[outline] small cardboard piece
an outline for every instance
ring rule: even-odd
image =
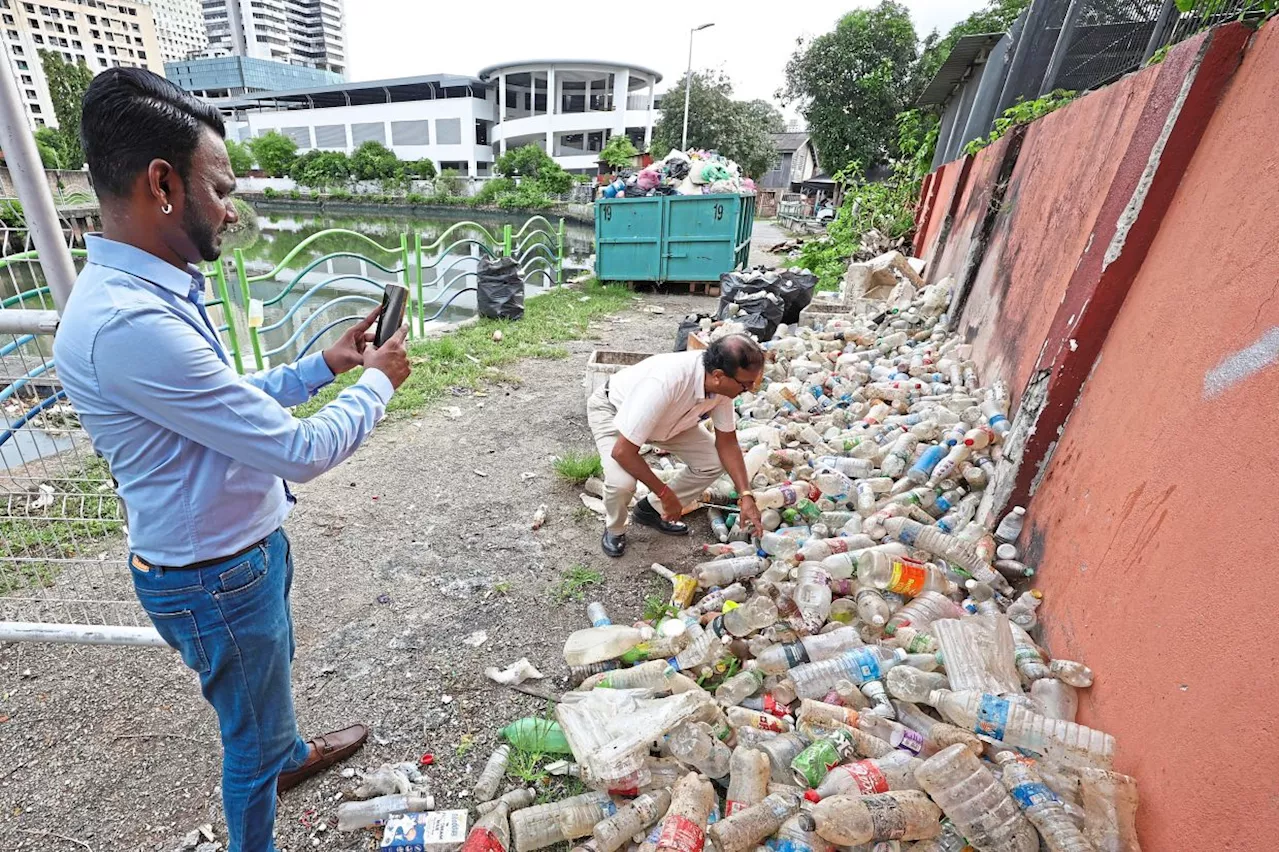
[[[379,848],[385,852],[456,852],[466,840],[468,816],[468,810],[460,809],[418,813],[410,813],[392,816],[387,821],[384,827],[382,840]]]

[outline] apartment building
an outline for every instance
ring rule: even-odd
[[[203,6],[210,54],[232,55],[283,62],[346,75],[344,7],[342,0],[204,0]]]
[[[146,0],[152,11],[159,43],[164,61],[169,62],[181,60],[204,49],[207,43],[203,10],[201,0]]]

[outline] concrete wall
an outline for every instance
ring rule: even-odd
[[[63,192],[69,193],[73,191],[93,195],[87,171],[53,170],[46,170],[45,175],[52,192],[57,193],[59,189],[58,185],[61,181]],[[17,193],[7,168],[0,164],[0,197],[9,198],[17,198]]]
[[[1144,848],[1162,850],[1203,843],[1227,850],[1277,849],[1277,530],[1278,284],[1277,23],[1273,20],[1256,36],[1233,24],[1175,48],[1162,65],[1137,73],[1032,125],[1021,139],[1007,185],[973,183],[998,172],[992,161],[1011,153],[985,151],[973,160],[949,240],[934,240],[929,276],[962,273],[973,250],[980,254],[957,326],[972,338],[982,374],[1005,376],[1021,392],[1022,465],[1007,481],[1013,500],[1030,500],[1025,546],[1046,596],[1044,641],[1055,655],[1086,660],[1099,675],[1095,687],[1081,693],[1080,721],[1117,735],[1117,769],[1137,777],[1143,798],[1138,822]],[[967,202],[997,201],[985,229],[964,217]]]

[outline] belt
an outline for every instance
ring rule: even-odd
[[[182,566],[155,566],[136,554],[132,554],[131,561],[132,565],[142,571],[149,571],[155,568],[160,568],[166,571],[185,570],[197,570],[230,561],[245,555],[266,542],[267,536],[232,554],[216,558],[201,561]]]

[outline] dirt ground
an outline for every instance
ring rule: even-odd
[[[578,489],[556,480],[549,460],[566,447],[592,449],[584,411],[583,373],[593,348],[659,352],[671,350],[680,316],[715,305],[711,298],[645,294],[642,301],[666,307],[663,315],[632,310],[592,327],[594,339],[571,343],[569,359],[524,361],[510,369],[522,382],[433,404],[415,418],[383,425],[351,460],[314,482],[296,489],[300,501],[287,526],[297,560],[293,599],[298,644],[293,683],[298,716],[304,737],[363,720],[373,731],[367,747],[346,765],[364,767],[435,754],[429,774],[439,807],[467,806],[470,787],[496,741],[496,730],[514,719],[546,710],[546,702],[490,683],[481,672],[526,656],[549,676],[542,684],[557,692],[565,687],[561,648],[566,633],[585,625],[584,603],[556,603],[554,591],[562,572],[578,563],[603,572],[606,582],[587,597],[602,600],[616,621],[638,618],[646,595],[669,592],[669,585],[644,569],[655,560],[674,568],[689,564],[708,531],[699,517],[689,538],[668,538],[646,529],[632,532],[626,557],[611,561],[599,551],[600,520],[582,509]],[[174,850],[186,832],[208,821],[225,845],[219,790],[220,760],[215,716],[199,695],[197,678],[168,651],[0,644],[0,850]],[[335,769],[285,794],[280,801],[276,841],[282,851],[374,849],[376,834],[308,828],[336,816],[336,797],[351,786]],[[541,502],[550,507],[547,526],[532,533],[529,521]],[[461,641],[476,630],[486,630],[489,640],[476,649]],[[446,416],[450,404],[463,409],[459,419]]]

